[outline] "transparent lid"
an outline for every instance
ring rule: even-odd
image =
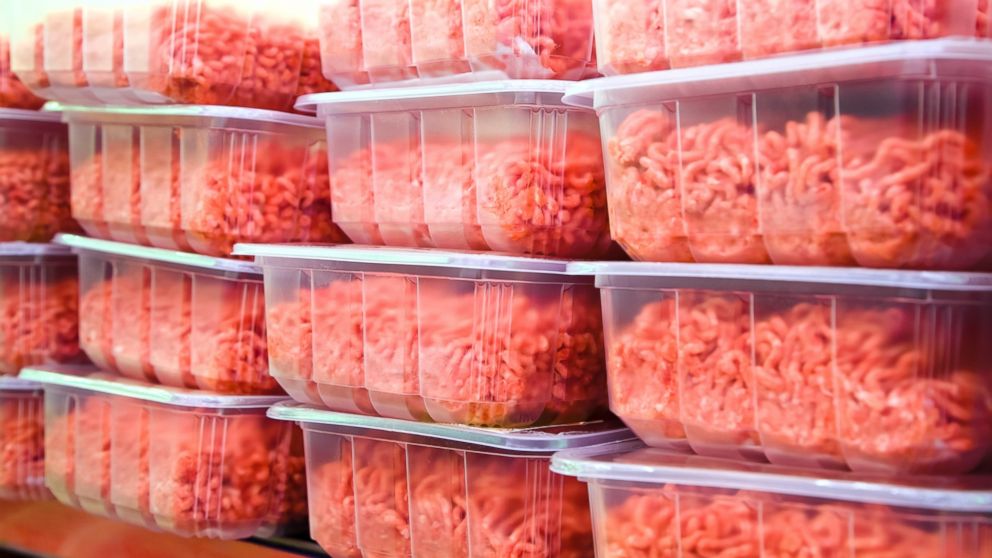
[[[985,40],[955,38],[921,41],[906,41],[877,46],[833,49],[745,61],[610,77],[579,82],[570,87],[563,101],[572,106],[606,108],[631,103],[655,102],[673,99],[835,82],[897,78],[932,79],[992,80],[992,42]]]
[[[19,377],[47,386],[56,386],[97,393],[119,396],[179,407],[213,408],[220,409],[248,409],[267,408],[287,398],[279,396],[261,396],[227,395],[198,390],[170,387],[143,382],[104,372],[95,367],[87,365],[51,365],[26,367],[22,370]]]
[[[69,247],[76,251],[93,252],[97,253],[159,262],[207,271],[258,275],[262,273],[261,268],[251,263],[237,260],[213,257],[204,255],[135,245],[68,234],[60,234],[55,239],[56,243]]]
[[[296,403],[284,402],[270,408],[267,415],[271,418],[304,423],[308,425],[321,425],[331,431],[350,433],[358,431],[374,431],[377,436],[396,436],[411,435],[422,441],[443,440],[518,452],[548,453],[571,448],[580,448],[632,439],[634,435],[619,423],[610,421],[595,421],[570,425],[519,429],[499,429],[446,424],[428,423],[342,413],[316,408]]]
[[[148,106],[91,107],[87,106],[62,106],[64,122],[81,122],[143,124],[163,123],[173,125],[183,124],[207,126],[217,128],[229,127],[254,129],[259,127],[282,126],[302,127],[323,130],[323,123],[318,119],[308,116],[269,110],[240,107],[197,105],[158,105]]]
[[[627,441],[599,447],[565,451],[553,456],[551,469],[557,473],[588,479],[628,482],[658,486],[670,484],[737,490],[745,490],[855,502],[946,511],[992,513],[992,476],[974,475],[947,477],[900,477],[822,470],[811,470],[671,453],[661,449],[647,447],[640,441]]]
[[[11,242],[0,242],[0,257],[33,257],[56,256],[71,256],[72,252],[69,248],[57,244],[43,243]]]
[[[534,105],[560,107],[567,106],[561,101],[569,85],[565,82],[550,80],[500,80],[496,81],[440,84],[422,86],[377,88],[328,93],[319,93],[302,96],[296,102],[296,109],[305,112],[316,112],[322,117],[326,115],[368,112],[381,112],[504,105]]]
[[[42,387],[39,383],[23,379],[23,378],[7,376],[0,376],[0,392],[36,391]]]
[[[34,110],[7,108],[0,108],[0,122],[11,122],[40,123],[61,125],[61,117],[59,104],[51,103],[47,103],[43,110]]]

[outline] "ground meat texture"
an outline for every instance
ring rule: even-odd
[[[45,459],[45,473],[46,485],[61,502],[94,513],[114,518],[114,509],[110,498],[111,476],[111,404],[109,399],[59,391],[55,391],[46,396]]]
[[[69,209],[69,161],[65,139],[53,134],[30,132],[30,136],[13,131],[9,134],[0,132],[0,241],[48,242],[59,232],[76,232],[78,227],[72,219]]]
[[[12,71],[11,64],[11,46],[8,37],[0,36],[0,107],[26,109],[39,109],[44,105],[45,100],[33,94]]]
[[[48,493],[44,485],[44,422],[43,395],[41,391],[12,391],[0,393],[0,498],[7,500],[31,500],[45,498]]]
[[[78,286],[74,266],[41,264],[24,266],[12,265],[0,265],[0,374],[16,375],[22,367],[40,364],[78,362],[83,359],[79,347],[78,320]]]
[[[320,544],[322,548],[334,557],[349,558],[361,558],[362,554],[358,547],[356,527],[356,498],[354,486],[354,464],[351,438],[342,436],[330,436],[312,433],[308,436],[320,438],[322,451],[333,457],[322,463],[315,463],[308,472],[309,479],[310,515],[311,537]]]

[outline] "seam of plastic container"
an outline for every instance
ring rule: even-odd
[[[261,275],[263,270],[258,266],[252,263],[185,252],[169,250],[98,239],[68,234],[58,234],[55,240],[56,243],[82,251],[135,258],[167,263],[209,271]]]
[[[71,250],[67,247],[56,244],[19,242],[0,242],[0,257],[29,256],[72,256]]]
[[[667,484],[738,490],[746,490],[806,497],[890,505],[901,507],[959,512],[986,513],[992,512],[992,490],[938,489],[891,484],[800,476],[776,473],[736,471],[688,467],[596,461],[597,456],[620,454],[644,447],[642,442],[634,441],[591,448],[573,449],[556,453],[552,458],[550,467],[553,472],[586,480],[610,480],[660,486]]]
[[[132,120],[133,124],[152,123],[172,117],[193,117],[239,123],[266,123],[318,129],[324,129],[324,123],[314,117],[283,112],[252,108],[206,105],[163,105],[146,107],[113,107],[63,106],[64,120],[70,121],[77,115],[85,116],[87,120],[99,121],[109,116],[120,116]]]
[[[22,370],[20,377],[47,386],[55,386],[102,394],[119,396],[173,406],[226,409],[264,409],[286,399],[285,397],[226,395],[147,384],[143,385],[123,377],[114,380],[88,377],[87,374],[99,372],[96,368],[81,367],[72,369],[74,373],[69,373],[70,367],[55,367],[51,370],[40,367],[27,367]]]

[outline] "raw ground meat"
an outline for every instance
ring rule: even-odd
[[[11,67],[11,58],[10,43],[7,37],[0,37],[0,107],[26,109],[39,109],[44,105],[45,100],[34,95],[13,73]]]
[[[372,147],[332,158],[331,188],[336,222],[355,243],[452,249],[490,250],[578,258],[603,257],[610,248],[601,148],[597,138],[572,132],[549,148],[531,137],[500,141],[482,145],[472,141],[457,142],[440,140],[429,143],[377,143]]]
[[[969,269],[983,259],[992,240],[992,167],[983,158],[980,145],[960,132],[946,129],[925,133],[918,141],[892,135],[892,123],[841,117],[828,120],[813,112],[802,122],[787,122],[783,132],[758,130],[756,145],[752,128],[729,118],[680,128],[660,110],[640,110],[627,117],[608,144],[612,235],[632,256],[640,260],[757,263],[817,265],[849,265],[853,262],[870,267]]]
[[[982,308],[945,305],[933,308],[890,302],[875,308],[858,301],[833,303],[829,298],[801,297],[805,302],[782,298],[687,290],[644,305],[631,323],[608,338],[611,409],[649,443],[717,455],[737,453],[787,464],[803,463],[824,466],[949,474],[968,472],[991,450],[992,388],[984,378],[992,364],[976,354],[963,331],[976,331],[976,340],[990,327],[981,317]]]
[[[30,500],[44,498],[47,494],[44,484],[44,426],[43,395],[40,391],[8,392],[0,395],[0,499],[11,500]]]
[[[0,137],[0,241],[49,242],[57,232],[76,232],[77,226],[72,219],[69,209],[69,163],[65,140],[59,142],[53,137],[41,138],[37,144],[21,147],[1,145],[5,142]],[[11,143],[17,144],[19,139],[11,138]]]
[[[25,366],[48,363],[64,363],[79,362],[82,358],[79,346],[78,325],[78,284],[74,270],[71,276],[43,263],[41,267],[35,266],[20,267],[0,266],[0,364],[0,374],[15,375]]]

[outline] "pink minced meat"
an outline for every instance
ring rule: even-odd
[[[49,278],[41,278],[41,269],[34,269],[32,275],[14,280],[3,271],[4,284],[0,291],[0,374],[16,375],[23,366],[50,363],[70,363],[85,360],[80,352],[78,326],[78,283],[74,274],[70,277],[55,270],[46,270]]]
[[[47,493],[44,486],[44,420],[43,395],[40,390],[8,393],[0,394],[0,498],[7,500],[17,500],[38,499],[44,497]]]
[[[11,70],[11,51],[8,37],[0,36],[0,107],[26,109],[40,109],[46,101],[31,92]]]
[[[49,145],[44,145],[45,138],[39,138],[22,147],[0,147],[0,242],[14,241],[49,242],[57,232],[76,232],[78,227],[72,219],[69,209],[69,162],[65,142],[59,145],[49,137]],[[11,143],[18,144],[18,135],[15,131]]]

